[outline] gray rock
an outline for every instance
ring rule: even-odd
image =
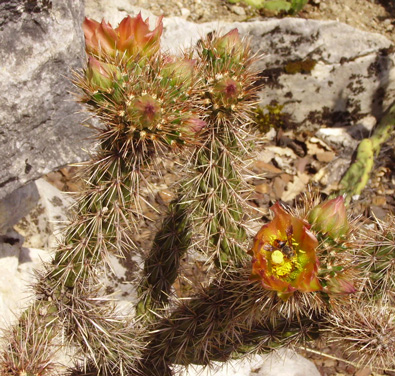
[[[250,36],[253,50],[261,55],[256,64],[265,87],[260,93],[260,103],[262,107],[275,103],[284,106],[282,112],[289,114],[291,122],[298,124],[312,125],[316,128],[324,126],[344,126],[353,124],[360,119],[368,115],[381,116],[383,111],[395,99],[395,55],[390,52],[391,42],[381,35],[364,32],[334,21],[320,21],[288,18],[246,23],[219,23],[193,24],[178,18],[165,20],[166,30],[163,39],[163,45],[175,53],[180,46],[184,47],[196,43],[201,35],[219,28],[224,32],[237,27],[242,35]]]
[[[23,217],[27,215],[32,209],[36,207],[39,198],[39,194],[36,187],[35,183],[29,183],[12,192],[0,201],[0,235],[3,235],[19,221]]]
[[[81,67],[84,55],[81,25],[83,18],[83,0],[27,1],[12,0],[7,2],[1,2],[0,9],[0,85],[0,166],[0,199],[25,183],[66,164],[84,159],[86,154],[81,150],[83,145],[89,145],[85,140],[89,132],[80,125],[87,115],[77,114],[82,108],[75,103],[69,91],[76,91],[70,82],[72,70]]]
[[[29,248],[46,249],[54,249],[59,243],[61,231],[68,223],[68,217],[72,204],[75,202],[72,196],[65,194],[42,178],[37,180],[33,183],[39,196],[38,202],[34,209],[14,226],[15,230],[24,237],[24,246]]]

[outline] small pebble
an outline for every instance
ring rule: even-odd
[[[167,189],[163,189],[157,193],[157,199],[158,203],[162,203],[166,205],[167,205],[174,199],[174,195],[171,191]]]
[[[246,15],[245,10],[244,8],[236,5],[234,5],[230,7],[230,10],[234,13],[241,16],[245,16]]]
[[[187,18],[191,13],[191,11],[189,9],[185,8],[181,8],[181,15],[183,18]]]

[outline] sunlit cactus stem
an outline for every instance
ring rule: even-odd
[[[358,146],[355,159],[350,166],[340,181],[340,192],[346,194],[349,201],[353,195],[360,195],[370,179],[370,175],[374,165],[374,158],[378,156],[382,145],[389,139],[395,128],[395,103],[392,103],[388,108],[384,115],[370,137],[362,140]]]
[[[255,75],[251,65],[253,61],[247,41],[241,39],[237,30],[235,29],[222,36],[213,35],[201,41],[198,50],[199,56],[198,67],[202,78],[198,101],[204,109],[204,120],[208,123],[202,136],[204,140],[191,159],[192,169],[192,178],[184,185],[185,193],[184,201],[189,205],[193,227],[199,236],[195,236],[197,248],[207,256],[207,266],[222,269],[241,265],[246,257],[245,249],[247,237],[245,225],[249,217],[246,201],[247,185],[243,176],[245,169],[242,160],[250,148],[248,142],[248,128],[252,121],[252,110],[257,89],[254,85]]]

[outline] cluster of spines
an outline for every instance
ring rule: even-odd
[[[394,306],[395,302],[395,217],[391,214],[385,222],[377,218],[369,227],[365,227],[361,232],[360,237],[357,242],[359,267],[365,276],[365,289],[373,300],[380,301]]]

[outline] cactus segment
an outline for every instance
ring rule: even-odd
[[[387,141],[393,132],[395,125],[395,103],[392,103],[386,112],[370,138],[363,139],[358,146],[355,160],[346,172],[340,182],[341,189],[340,193],[347,194],[349,198],[355,195],[360,195],[362,191],[368,183],[374,164],[374,157],[379,154],[382,144]]]

